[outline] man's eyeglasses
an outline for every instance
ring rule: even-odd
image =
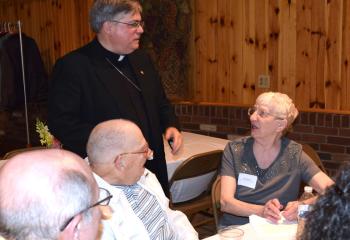
[[[106,206],[109,204],[110,200],[113,196],[108,190],[103,188],[99,188],[100,192],[99,194],[99,198],[100,200],[94,204],[90,205],[90,206],[82,210],[70,218],[60,227],[60,231],[63,231],[69,224],[74,218],[76,215],[81,214],[86,211],[96,206],[102,205],[100,206]]]
[[[268,112],[258,108],[254,106],[255,107],[250,107],[248,110],[248,116],[250,116],[254,114],[256,112],[259,117],[263,118],[267,118],[267,117],[271,116],[279,120],[283,120],[285,118],[278,117]]]
[[[114,22],[127,25],[131,27],[131,28],[135,28],[136,29],[140,27],[140,25],[143,29],[144,27],[144,21],[138,21],[128,22],[124,22],[116,20],[109,20],[110,22]]]
[[[148,160],[153,160],[153,150],[151,150],[151,149],[147,147],[147,149],[143,151],[133,152],[123,153],[119,154],[120,156],[134,154],[144,154],[145,158]]]

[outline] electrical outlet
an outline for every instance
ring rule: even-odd
[[[265,75],[261,74],[260,76],[259,74],[258,81],[258,88],[270,88],[270,79],[269,75]]]
[[[200,130],[206,131],[215,132],[217,131],[217,127],[216,125],[208,124],[200,124]]]

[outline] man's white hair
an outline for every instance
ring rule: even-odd
[[[90,164],[100,164],[107,163],[113,160],[116,156],[124,151],[129,149],[131,145],[135,145],[135,141],[139,140],[136,138],[130,137],[130,134],[133,134],[135,129],[138,129],[137,125],[130,121],[121,119],[116,119],[103,122],[97,125],[92,131],[89,137],[87,145],[87,152]]]
[[[26,178],[22,180],[21,176],[17,176],[19,181],[29,181],[34,178],[33,183],[40,181],[46,188],[39,191],[31,189],[26,189],[19,184],[14,184],[14,187],[7,186],[0,188],[0,234],[10,239],[23,240],[31,240],[42,239],[53,240],[58,238],[60,233],[60,227],[76,214],[92,204],[93,188],[89,180],[82,171],[61,165],[57,164],[57,170],[53,175],[49,173],[40,172],[41,168],[37,168],[38,173],[30,169],[30,176],[27,172]],[[91,211],[85,211],[83,220],[89,222],[92,218]],[[36,157],[41,151],[43,154],[51,150],[38,150]],[[35,188],[41,186],[28,186]]]

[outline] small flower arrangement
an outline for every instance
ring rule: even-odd
[[[37,118],[36,121],[36,132],[38,132],[40,137],[40,141],[41,145],[45,146],[49,148],[60,148],[61,146],[60,142],[51,134],[49,130],[47,125],[45,125],[45,123],[41,121]]]

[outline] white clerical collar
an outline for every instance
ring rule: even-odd
[[[118,61],[122,61],[124,59],[125,55],[119,55]]]

